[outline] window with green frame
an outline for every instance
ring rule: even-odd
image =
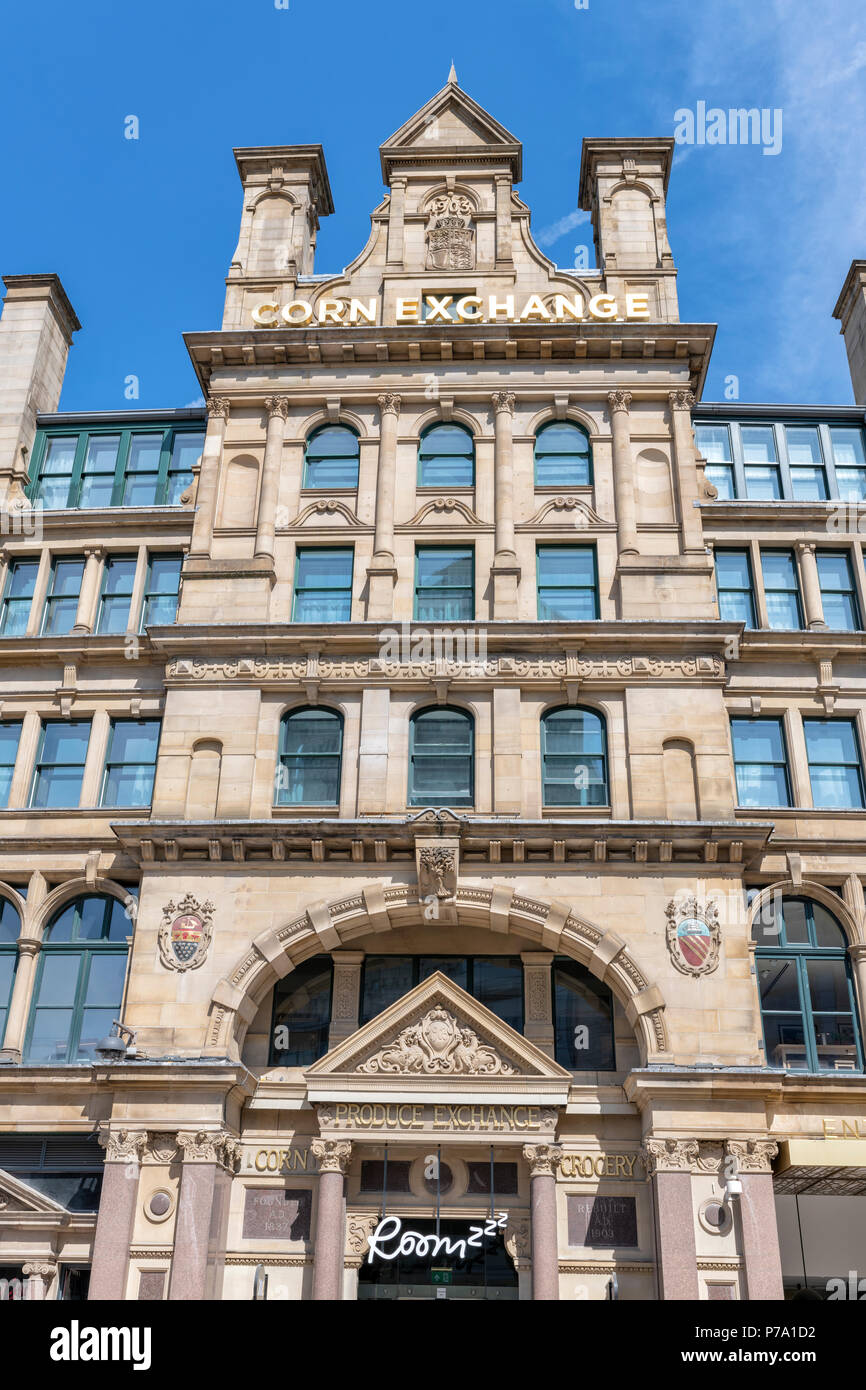
[[[550,710],[542,718],[541,727],[543,802],[545,806],[594,807],[608,805],[608,787],[605,720],[596,711],[575,706]]]
[[[424,487],[473,487],[475,479],[475,453],[473,437],[467,428],[457,424],[438,422],[428,427],[422,434],[419,444],[417,485]]]
[[[110,807],[145,807],[151,804],[161,726],[161,720],[112,719],[103,777],[100,805]]]
[[[5,583],[0,618],[0,636],[7,637],[23,636],[27,629],[39,566],[38,559],[11,559]]]
[[[39,957],[24,1055],[28,1062],[59,1064],[95,1060],[95,1045],[112,1031],[112,1022],[120,1017],[128,955],[128,940],[134,930],[128,911],[118,899],[96,894],[82,896],[58,910],[47,926]]]
[[[451,547],[445,546],[416,546],[414,619],[423,622],[456,621],[472,621],[475,617],[474,582],[474,548],[470,546]]]
[[[420,710],[412,716],[410,724],[409,775],[408,806],[434,806],[471,807],[474,802],[474,722],[470,714],[457,708],[438,707]]]
[[[303,485],[305,489],[355,489],[358,485],[359,459],[359,439],[355,431],[345,425],[323,426],[311,434],[306,442]]]
[[[19,744],[22,725],[22,720],[0,721],[0,809],[7,807]]]
[[[68,635],[75,623],[85,563],[84,557],[58,557],[53,558],[49,585],[42,616],[41,636]]]
[[[590,486],[592,482],[591,454],[589,436],[583,428],[569,421],[551,421],[537,431],[535,439],[535,483],[537,487],[581,487]]]
[[[45,720],[42,726],[31,791],[30,806],[39,809],[56,807],[77,808],[80,802],[82,784],[91,726],[91,720]]]
[[[825,906],[810,898],[796,896],[763,901],[756,915],[752,934],[756,947],[756,966],[767,1064],[796,1072],[863,1071],[863,1055],[846,937],[838,920]]]
[[[366,955],[363,965],[361,993],[360,1021],[362,1026],[432,974],[442,973],[519,1033],[523,1031],[524,1019],[523,964],[518,956],[476,956],[390,955]]]
[[[307,707],[286,713],[281,722],[280,743],[274,803],[280,805],[339,805],[343,720],[339,712],[321,707]]]
[[[333,978],[333,961],[330,955],[317,955],[298,964],[285,979],[278,982],[274,989],[269,1065],[287,1067],[309,1065],[327,1052],[330,1022]]]
[[[14,904],[8,898],[0,898],[0,1047],[3,1043],[6,1022],[17,965],[18,952],[17,941],[21,933],[20,916]]]
[[[61,429],[38,432],[33,459],[34,481],[29,492],[35,505],[48,509],[170,505],[179,505],[182,494],[192,482],[193,466],[200,460],[205,434],[200,428],[142,425],[94,427],[88,430]]]
[[[172,624],[176,621],[183,554],[156,552],[149,555],[144,597],[142,606],[141,631],[151,626]]]
[[[579,621],[596,620],[599,616],[596,554],[594,546],[546,544],[537,546],[537,585],[538,619],[544,621]]]
[[[106,559],[103,571],[100,599],[95,630],[97,634],[122,634],[126,632],[130,622],[130,608],[137,564],[137,556],[112,555]]]
[[[340,548],[309,547],[297,549],[292,619],[295,622],[348,622],[351,618],[352,588],[354,552],[352,547]]]

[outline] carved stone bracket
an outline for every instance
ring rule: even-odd
[[[369,1238],[379,1221],[378,1214],[357,1214],[349,1213],[346,1224],[346,1240],[345,1263],[348,1268],[358,1268],[363,1263],[363,1259],[369,1248]]]

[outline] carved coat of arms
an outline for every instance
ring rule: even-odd
[[[473,210],[470,200],[461,194],[440,194],[432,201],[429,211],[430,218],[427,231],[428,255],[427,264],[430,269],[455,270],[466,270],[474,268],[475,260],[474,231],[470,224]]]
[[[666,933],[667,944],[674,965],[681,973],[698,976],[713,972],[718,967],[721,936],[717,905],[711,899],[702,904],[694,895],[672,899],[666,910],[668,922]]]
[[[165,968],[180,971],[198,968],[205,960],[213,935],[213,920],[214,904],[209,901],[201,903],[188,893],[178,904],[170,900],[163,909],[163,920],[158,933],[158,942],[161,960]]]

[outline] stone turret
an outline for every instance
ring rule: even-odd
[[[866,260],[854,260],[851,265],[841,293],[833,312],[833,317],[840,321],[847,352],[855,402],[866,406]]]

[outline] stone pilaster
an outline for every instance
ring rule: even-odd
[[[101,546],[87,547],[85,553],[86,559],[79,596],[75,623],[71,629],[72,633],[92,633],[95,629],[103,561],[106,550]]]
[[[372,621],[389,621],[393,618],[394,588],[396,573],[394,554],[394,520],[396,473],[397,429],[402,400],[397,393],[384,393],[377,398],[380,415],[380,432],[378,458],[375,517],[374,552],[368,571],[368,593],[367,618]]]
[[[312,1298],[317,1301],[339,1301],[342,1296],[345,1236],[345,1204],[344,1197],[345,1177],[352,1155],[352,1142],[326,1139],[314,1139],[311,1144],[311,1150],[319,1165],[319,1170]]]
[[[230,407],[228,399],[224,397],[211,397],[207,402],[208,424],[201,460],[196,499],[196,512],[189,553],[190,557],[203,557],[209,555],[213,532],[221,460]]]
[[[275,550],[276,513],[279,488],[280,472],[285,426],[288,415],[289,402],[287,397],[269,397],[264,401],[268,417],[266,441],[258,508],[255,557],[273,563]]]
[[[88,1298],[93,1301],[117,1300],[125,1297],[129,1257],[139,1186],[139,1173],[142,1154],[147,1141],[146,1130],[108,1129],[100,1132],[99,1141],[106,1150],[101,1194],[94,1241],[90,1283]]]
[[[633,394],[626,390],[616,390],[608,394],[612,439],[612,460],[617,528],[618,551],[620,555],[638,553],[635,494],[634,467],[631,449],[629,412]]]
[[[681,532],[684,553],[704,554],[706,550],[700,511],[695,505],[700,499],[696,451],[691,420],[691,411],[695,403],[694,393],[689,390],[677,390],[669,393],[674,464],[679,499]]]
[[[796,546],[802,587],[805,624],[810,629],[825,629],[827,625],[824,619],[822,599],[817,564],[815,543],[798,542]]]
[[[201,1301],[208,1297],[208,1267],[212,1249],[213,1221],[215,1202],[219,1197],[218,1183],[222,1170],[233,1171],[236,1166],[240,1147],[236,1139],[222,1131],[182,1131],[177,1134],[177,1144],[183,1155],[183,1162],[177,1208],[174,1247],[169,1280],[168,1299],[174,1301]]]
[[[334,968],[331,1020],[328,1044],[329,1050],[353,1034],[359,1025],[360,991],[361,970],[365,951],[337,950],[332,953]]]
[[[660,1297],[664,1300],[697,1300],[699,1292],[694,1226],[691,1169],[699,1154],[698,1141],[693,1139],[681,1140],[647,1137],[641,1151],[648,1179],[652,1187]]]
[[[554,1030],[552,1012],[552,990],[551,971],[554,958],[550,952],[525,952],[520,954],[524,970],[524,991],[526,1003],[525,1036],[550,1057],[554,1058]]]
[[[784,1300],[784,1293],[772,1174],[772,1161],[778,1152],[778,1143],[768,1140],[728,1140],[725,1152],[735,1159],[743,1190],[738,1200],[740,1219],[740,1231],[748,1297],[750,1301]]]
[[[495,442],[494,447],[494,491],[495,555],[492,569],[493,587],[493,615],[495,619],[514,618],[518,617],[518,585],[520,574],[515,551],[513,463],[513,420],[515,404],[515,395],[507,391],[500,391],[493,394]]]
[[[562,1147],[554,1144],[530,1144],[523,1147],[523,1157],[529,1166],[530,1174],[532,1287],[532,1300],[551,1301],[559,1299],[559,1272],[558,1229],[556,1203],[556,1168],[562,1156]]]

